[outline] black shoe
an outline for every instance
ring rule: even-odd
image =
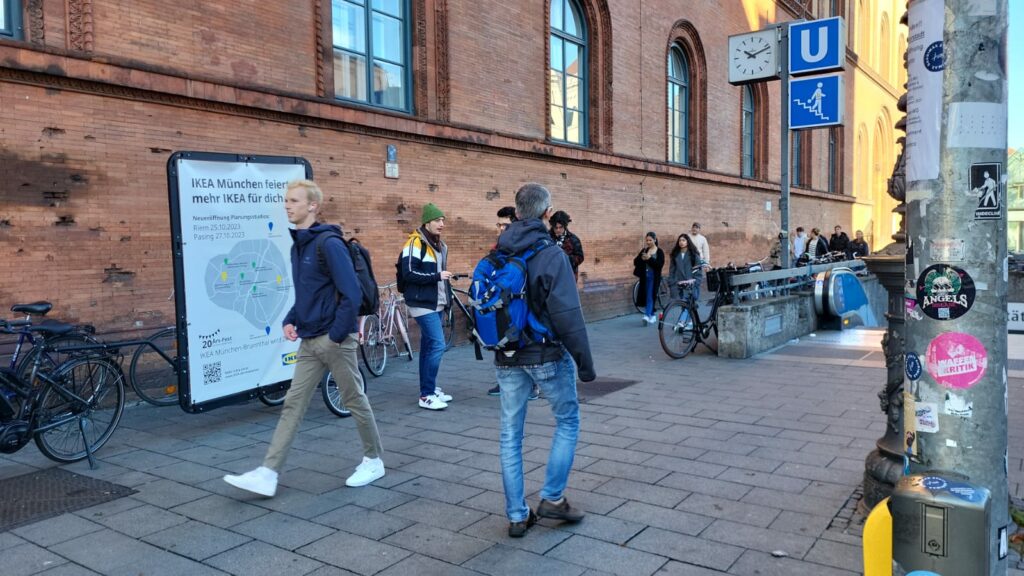
[[[526,520],[510,523],[508,530],[509,537],[516,538],[520,538],[524,536],[530,527],[537,523],[538,517],[531,508]]]
[[[501,392],[500,389],[500,385],[497,385],[487,391],[488,395],[493,396],[500,396]]]
[[[563,496],[561,504],[555,504],[549,501],[542,499],[537,509],[537,515],[544,518],[559,519],[569,523],[576,523],[584,519],[585,513],[572,507]]]
[[[538,386],[534,386],[531,390],[531,392],[529,396],[528,395],[528,400],[532,401],[537,399],[540,398],[540,390]]]

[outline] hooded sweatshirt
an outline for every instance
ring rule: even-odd
[[[551,330],[555,341],[544,343],[532,343],[519,350],[510,358],[500,352],[496,353],[496,364],[508,366],[537,365],[558,360],[565,349],[575,361],[580,379],[585,382],[593,380],[596,376],[585,323],[574,276],[568,257],[561,249],[552,245],[537,252],[528,262],[527,302],[533,314]],[[513,253],[520,253],[535,245],[542,239],[551,239],[544,224],[539,218],[513,222],[499,238],[498,249]]]
[[[362,294],[348,250],[340,239],[330,238],[324,241],[322,247],[322,259],[326,264],[326,270],[318,256],[315,239],[320,234],[331,231],[341,233],[340,228],[333,225],[314,223],[309,229],[290,229],[293,240],[291,252],[292,278],[295,289],[295,302],[283,321],[283,325],[294,324],[300,338],[312,338],[327,333],[332,341],[339,343],[352,334],[357,332],[357,316]]]

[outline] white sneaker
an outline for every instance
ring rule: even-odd
[[[435,395],[432,394],[426,397],[421,397],[419,400],[419,407],[430,410],[441,410],[446,408],[447,404]]]
[[[224,481],[233,486],[262,496],[271,497],[275,496],[278,477],[278,473],[270,468],[261,466],[256,469],[240,475],[224,475]]]
[[[650,317],[644,314],[642,314],[642,321],[644,326],[645,326],[649,325],[650,321]]]
[[[655,324],[659,323],[658,322],[658,320],[657,315],[651,315],[649,318],[650,323]]]
[[[357,487],[364,486],[384,476],[385,474],[385,469],[382,461],[379,457],[372,459],[364,456],[361,464],[358,466],[353,474],[347,478],[345,484],[350,487]]]
[[[434,391],[434,395],[440,400],[446,403],[450,402],[454,399],[451,395],[444,393],[440,387],[436,387]]]

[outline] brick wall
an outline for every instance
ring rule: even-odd
[[[449,46],[429,60],[448,56],[452,126],[347,107],[314,98],[317,77],[312,13],[288,3],[246,3],[228,12],[207,2],[169,11],[156,1],[93,1],[89,53],[62,48],[72,43],[58,3],[46,1],[46,47],[0,41],[0,234],[0,306],[42,298],[53,300],[57,315],[115,331],[170,323],[172,275],[165,163],[173,150],[304,156],[327,193],[325,220],[342,223],[349,234],[358,235],[374,254],[378,276],[390,278],[392,262],[407,233],[418,224],[420,205],[430,200],[446,210],[453,271],[468,271],[493,242],[495,210],[512,202],[518,185],[539,180],[552,190],[556,208],[568,211],[588,257],[579,274],[581,291],[589,318],[604,317],[630,311],[631,261],[646,230],[656,230],[666,247],[695,220],[703,222],[716,264],[765,257],[778,225],[777,186],[738,179],[738,91],[716,72],[708,80],[708,171],[692,171],[664,165],[664,62],[668,31],[676,20],[686,17],[699,27],[709,69],[720,67],[726,35],[741,30],[740,10],[695,3],[682,14],[673,2],[645,3],[642,21],[632,2],[610,0],[614,45],[614,156],[539,143],[544,133],[544,17],[513,3],[484,0],[481,5],[448,1]],[[849,226],[849,200],[815,193],[796,193],[792,205],[792,226]],[[386,144],[397,144],[401,179],[384,179],[382,167]],[[821,163],[824,132],[815,141],[817,163]],[[427,14],[444,5],[440,0],[425,0]],[[816,188],[824,187],[824,170],[815,170]]]

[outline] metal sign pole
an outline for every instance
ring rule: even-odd
[[[789,23],[778,26],[779,34],[780,101],[780,109],[781,127],[780,131],[781,149],[780,161],[781,167],[780,229],[780,239],[781,263],[782,269],[791,267],[790,252],[789,226],[790,186],[790,141],[789,118]]]

